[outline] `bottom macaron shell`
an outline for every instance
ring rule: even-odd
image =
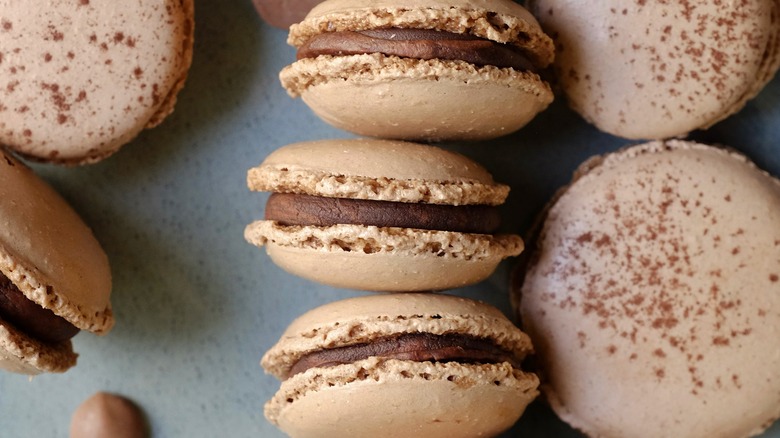
[[[536,74],[492,67],[476,67],[465,62],[443,61],[422,61],[370,55],[349,57],[336,57],[329,61],[311,60],[309,68],[324,66],[323,75],[330,73],[333,78],[308,87],[302,93],[302,98],[315,113],[331,125],[362,135],[384,138],[430,140],[477,140],[494,138],[514,132],[525,125],[552,102],[552,93]],[[299,64],[306,64],[300,61],[293,66],[303,69]]]
[[[497,236],[392,228],[382,228],[353,225],[338,225],[331,227],[282,227],[268,221],[258,221],[247,227],[246,239],[257,245],[265,245],[269,255],[276,264],[292,274],[337,287],[377,291],[418,291],[441,290],[473,284],[483,280],[491,275],[503,258],[519,254],[522,249],[522,241],[514,236]]]
[[[375,358],[351,364],[311,370],[286,380],[276,396],[266,406],[266,416],[291,437],[339,438],[344,437],[402,437],[450,438],[484,436],[494,436],[509,428],[519,419],[526,407],[537,395],[538,379],[533,375],[516,371],[508,364],[483,365],[473,364],[417,362],[394,360],[382,361]]]
[[[0,369],[20,374],[35,375],[45,372],[63,372],[76,365],[78,355],[73,352],[71,340],[54,345],[46,344],[31,338],[15,329],[15,328],[0,321]]]

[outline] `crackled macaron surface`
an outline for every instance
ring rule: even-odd
[[[780,329],[780,181],[761,171],[738,153],[694,143],[671,141],[636,146],[587,162],[549,210],[519,298],[522,321],[541,357],[543,390],[559,417],[591,436],[629,436],[744,437],[758,434],[780,416],[780,356],[776,345]]]
[[[81,0],[32,1],[18,2],[3,0],[0,4],[0,143],[34,159],[69,164],[91,163],[111,155],[145,128],[156,126],[173,110],[177,93],[183,85],[192,57],[193,15],[193,0],[113,2]]]
[[[685,135],[692,130],[706,128],[740,110],[748,100],[755,96],[774,75],[780,63],[778,48],[780,8],[775,0],[749,0],[738,2],[716,2],[704,0],[677,2],[621,2],[607,1],[585,2],[562,0],[533,0],[531,8],[547,32],[554,37],[557,47],[555,70],[571,107],[603,131],[626,138],[639,139],[660,139]]]
[[[89,228],[61,197],[27,167],[5,152],[0,152],[0,233],[0,367],[17,372],[35,374],[46,371],[64,371],[75,363],[76,357],[71,348],[70,338],[81,329],[103,334],[112,328],[114,321],[110,303],[111,275],[107,257]]]
[[[302,22],[291,27],[288,42],[298,49],[298,60],[280,73],[282,84],[292,97],[301,96],[317,115],[334,126],[363,135],[410,140],[471,140],[493,138],[515,132],[552,102],[552,92],[537,73],[552,62],[554,49],[550,38],[542,32],[534,17],[520,5],[509,0],[475,1],[456,0],[390,1],[329,0],[315,7]]]
[[[265,246],[272,259],[287,271],[320,282],[346,288],[382,291],[410,291],[439,290],[476,283],[488,277],[502,259],[519,254],[524,246],[519,236],[494,234],[501,223],[497,206],[503,203],[509,192],[509,187],[494,182],[490,174],[476,163],[461,155],[434,147],[405,142],[367,139],[327,140],[293,144],[274,151],[260,166],[248,172],[249,189],[273,192],[265,207],[265,220],[254,222],[245,229],[246,240],[258,246]]]
[[[292,437],[376,436],[441,437],[494,436],[514,424],[537,393],[538,380],[535,375],[523,372],[518,365],[532,349],[529,339],[498,310],[484,303],[457,297],[425,294],[367,296],[331,303],[306,313],[291,324],[279,341],[263,358],[263,367],[283,381],[280,390],[265,406],[266,417]]]

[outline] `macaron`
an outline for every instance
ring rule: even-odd
[[[543,393],[556,413],[567,423],[593,437],[750,437],[760,433],[780,416],[780,356],[777,342],[780,331],[780,182],[734,151],[681,141],[646,143],[586,162],[547,212],[530,265],[521,288],[515,290],[524,330],[530,335],[538,352]]]
[[[519,255],[523,248],[522,238],[515,235],[494,234],[500,225],[500,215],[497,208],[507,198],[509,187],[495,182],[484,168],[464,156],[435,147],[406,142],[370,139],[312,141],[285,146],[270,154],[261,165],[248,171],[248,185],[251,190],[273,192],[265,206],[265,219],[253,222],[245,229],[245,237],[252,244],[265,247],[272,260],[288,272],[316,281],[338,287],[378,291],[415,291],[442,290],[476,283],[490,276],[503,258]]]
[[[406,140],[478,140],[498,137],[518,130],[549,105],[553,98],[550,88],[538,73],[553,61],[554,45],[527,9],[509,0],[378,0],[369,2],[354,0],[328,0],[316,6],[302,22],[291,27],[288,42],[297,48],[297,61],[280,73],[281,83],[292,97],[300,96],[315,113],[332,125],[361,135]]]
[[[97,392],[80,405],[73,414],[69,431],[69,438],[149,438],[150,434],[149,427],[145,417],[140,408],[130,400],[122,396],[103,392]]]
[[[529,339],[498,310],[484,303],[450,296],[427,294],[386,294],[360,297],[328,304],[308,312],[293,322],[275,345],[263,357],[262,364],[266,371],[282,380],[281,388],[265,407],[266,418],[291,437],[403,437],[415,438],[494,436],[512,426],[537,394],[538,378],[521,370],[520,364],[532,348]]]
[[[75,365],[77,356],[73,351],[71,340],[81,329],[101,334],[108,332],[114,323],[110,301],[111,275],[107,256],[89,228],[72,209],[55,191],[23,164],[0,149],[0,267],[0,369],[31,375],[46,372],[63,372]]]
[[[288,29],[293,24],[302,21],[314,6],[322,2],[322,0],[253,0],[254,5],[262,19],[272,26],[284,29]]]
[[[2,2],[0,9],[0,143],[31,159],[62,164],[83,164],[96,162],[112,154],[146,128],[154,127],[173,111],[177,94],[184,84],[191,61],[193,38],[193,0],[141,0],[129,2],[57,1],[32,0],[24,3]]]
[[[780,65],[780,27],[777,23],[780,5],[776,0],[717,1],[699,0],[673,2],[621,1],[580,2],[563,0],[531,0],[529,8],[534,12],[545,30],[554,38],[557,48],[555,67],[557,78],[570,106],[600,130],[629,139],[660,139],[684,136],[695,129],[705,129],[737,112],[771,80]]]

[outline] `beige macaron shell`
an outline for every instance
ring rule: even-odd
[[[370,139],[349,139],[345,140],[324,140],[292,144],[278,149],[270,154],[259,167],[250,170],[248,174],[248,185],[251,190],[300,193],[321,196],[403,202],[421,202],[452,205],[473,204],[499,205],[503,203],[509,192],[509,187],[495,182],[490,174],[479,164],[459,154],[435,147],[405,142]]]
[[[520,301],[522,320],[543,360],[547,384],[542,387],[558,416],[591,436],[684,436],[688,437],[751,436],[761,432],[780,416],[780,356],[775,348],[780,331],[780,183],[734,153],[697,144],[674,141],[637,146],[589,163],[590,169],[576,180],[550,209],[539,241],[540,247],[525,280]]]
[[[312,351],[350,344],[369,342],[375,339],[402,333],[431,333],[436,334],[457,333],[491,339],[500,346],[521,356],[531,352],[533,348],[528,337],[522,332],[496,308],[482,302],[453,296],[409,293],[405,294],[387,294],[363,296],[329,303],[314,309],[299,317],[289,326],[276,345],[265,354],[262,361],[263,368],[282,379],[302,355]]]
[[[494,436],[512,426],[537,394],[538,379],[533,375],[513,370],[509,364],[485,365],[400,361],[396,360],[380,361],[374,358],[351,364],[322,369],[313,369],[294,377],[283,383],[279,392],[266,406],[266,416],[291,437],[307,437],[330,438],[347,436],[445,438]]]
[[[479,67],[462,61],[428,60],[408,59],[377,54],[346,56],[322,56],[312,59],[303,59],[285,68],[280,76],[283,85],[293,97],[300,96],[315,113],[331,125],[362,135],[375,137],[414,140],[477,140],[494,138],[512,133],[525,125],[552,102],[554,96],[548,86],[537,74],[490,66]]]
[[[107,332],[113,325],[114,321],[109,300],[111,289],[111,274],[107,256],[89,228],[65,201],[54,190],[27,167],[7,154],[0,152],[0,240],[0,272],[10,279],[27,298],[67,320],[78,328],[99,333]]]
[[[514,235],[489,235],[401,228],[382,228],[371,226],[341,224],[328,227],[304,226],[283,226],[271,221],[257,221],[246,228],[245,237],[251,243],[259,247],[264,245],[273,262],[292,274],[337,287],[376,291],[419,291],[442,290],[478,283],[491,275],[504,258],[519,255],[523,249],[522,238]]]
[[[695,129],[708,127],[737,111],[771,79],[778,67],[778,2],[773,0],[749,0],[741,2],[715,2],[702,0],[681,2],[632,2],[621,5],[608,2],[584,2],[565,0],[533,0],[533,9],[547,32],[557,37],[556,69],[563,89],[572,107],[601,130],[623,137],[659,139],[684,135]]]
[[[20,374],[35,375],[45,372],[63,372],[76,365],[77,354],[73,352],[71,340],[55,344],[44,343],[30,337],[14,328],[13,326],[5,324],[0,319],[0,369]]]
[[[25,155],[41,160],[77,164],[97,161],[113,153],[144,129],[160,123],[173,109],[177,93],[182,86],[191,62],[193,27],[193,0],[139,1],[118,3],[49,1],[36,0],[23,6],[6,1],[0,4],[0,66],[8,81],[2,85],[0,112],[0,142]]]

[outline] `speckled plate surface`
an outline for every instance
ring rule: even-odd
[[[95,166],[71,169],[35,166],[74,206],[92,227],[111,258],[114,278],[113,303],[117,320],[116,328],[104,338],[81,333],[74,341],[80,365],[63,375],[42,375],[31,380],[19,375],[0,373],[0,436],[5,438],[66,437],[71,414],[82,401],[98,390],[117,391],[137,401],[148,413],[155,437],[282,437],[263,417],[263,404],[278,389],[278,382],[261,370],[258,360],[296,316],[323,303],[359,294],[317,285],[282,272],[263,252],[243,240],[244,225],[261,216],[266,195],[249,192],[244,181],[247,168],[258,165],[269,152],[291,142],[349,136],[324,124],[299,100],[291,100],[278,83],[277,72],[294,58],[294,50],[285,44],[286,33],[261,23],[249,0],[197,0],[196,5],[196,41],[193,67],[174,114],[158,128],[147,132],[109,159]],[[506,230],[523,233],[556,189],[567,182],[574,168],[589,156],[619,148],[629,142],[597,132],[558,101],[521,132],[494,142],[469,145],[447,145],[483,163],[498,179],[514,188],[503,211]],[[726,144],[740,150],[776,176],[780,173],[780,79],[775,80],[739,114],[694,137],[703,141]],[[578,436],[537,402],[506,437],[573,437]],[[511,263],[504,264],[488,282],[453,293],[482,299],[509,311],[508,280]],[[780,425],[775,425],[764,437],[780,438]]]

